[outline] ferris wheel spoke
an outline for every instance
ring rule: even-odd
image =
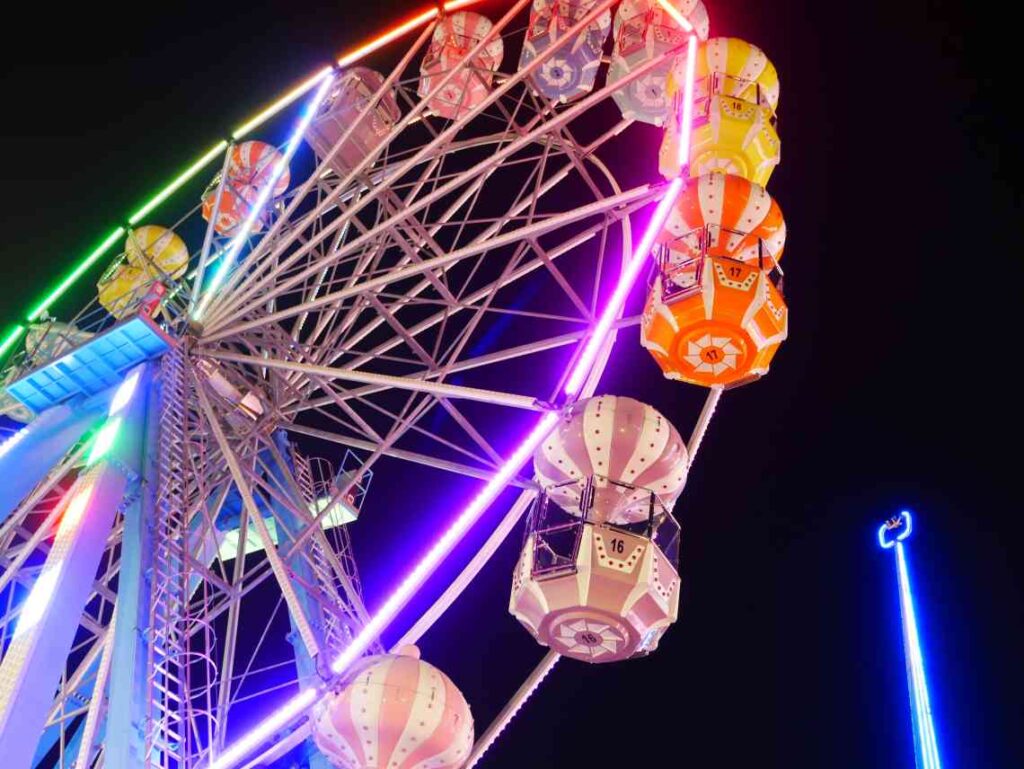
[[[383,451],[384,455],[432,468],[443,470],[457,474],[482,480],[491,480],[496,473],[478,467],[441,459],[431,455],[391,447]],[[340,436],[336,433],[311,427],[297,423],[290,423],[284,427],[290,432],[353,448],[371,451],[378,445],[372,441],[346,436]],[[509,481],[509,485],[524,489],[534,488],[531,481],[519,478],[514,478]]]
[[[387,419],[391,424],[386,438],[381,441],[380,445],[392,446],[408,432],[424,437],[437,447],[443,447],[466,459],[471,460],[484,467],[489,467],[490,463],[483,457],[449,439],[420,426],[417,422],[437,403],[437,399],[428,395],[422,401],[414,417],[401,413],[397,413],[370,399],[363,397],[357,399],[365,408]],[[330,413],[320,409],[319,414],[329,417]],[[336,393],[331,393],[336,397],[341,397]]]
[[[598,89],[569,108],[553,115],[550,119],[528,133],[511,142],[491,156],[481,161],[469,170],[468,174],[476,178],[496,167],[508,157],[526,145],[559,128],[616,91],[643,76],[660,64],[661,60],[655,57],[641,65],[620,80]],[[548,50],[497,89],[479,106],[473,110],[477,114],[489,103],[514,85],[520,82],[553,51]],[[458,180],[452,180],[402,211],[401,217],[416,215],[424,206],[451,190]],[[244,306],[239,307],[259,285],[251,285],[247,292],[241,292],[235,301],[222,306],[221,315],[226,311],[239,311],[244,315],[246,310]],[[377,187],[362,198],[360,205],[365,206],[379,198],[381,187]],[[399,169],[399,175],[409,169],[416,159],[432,148],[433,141]],[[338,227],[344,216],[324,229],[316,238],[320,239]],[[222,326],[221,319],[217,314],[211,316],[210,329],[215,331]],[[454,131],[457,126],[452,126],[442,133],[439,139]],[[352,248],[362,244],[359,237],[348,246]],[[293,255],[281,263],[287,263],[296,257]],[[587,15],[597,17],[597,11],[593,11]],[[275,291],[283,290],[280,285]],[[269,276],[263,278],[265,284]],[[286,287],[290,281],[284,281]],[[598,3],[603,7],[608,4]]]
[[[476,368],[509,361],[567,346],[577,344],[589,336],[589,328],[577,331],[462,360],[453,363],[446,369],[448,373],[458,373]],[[319,408],[332,402],[335,398],[329,397],[317,398],[307,394],[303,399],[296,398],[289,406],[282,407],[281,412],[285,417],[292,417],[306,411]],[[382,390],[378,387],[366,386],[345,391],[334,396],[346,399],[369,395]],[[638,326],[641,320],[641,316],[632,316],[621,319],[613,324],[613,331]],[[441,376],[442,372],[422,372],[411,376],[430,378]]]
[[[488,242],[466,246],[446,255],[402,268],[389,274],[367,280],[349,288],[331,292],[301,306],[289,308],[228,326],[222,325],[203,334],[203,342],[213,342],[230,337],[260,326],[296,316],[307,310],[331,305],[365,291],[371,291],[403,279],[416,276],[426,270],[440,268],[482,251],[492,251],[500,247],[514,244],[526,237],[539,235],[582,220],[640,201],[648,202],[660,193],[660,188],[644,185],[573,210],[497,236]]]
[[[418,284],[406,291],[402,292],[405,298],[399,302],[410,301],[418,296],[431,285],[429,280],[421,280]],[[357,337],[350,339],[350,344],[370,333],[385,320],[380,317],[370,319],[369,323],[365,324]],[[347,320],[354,320],[353,312],[362,305],[357,301],[349,315]],[[328,344],[321,347],[325,355],[333,346]],[[354,274],[347,286],[352,286],[356,277]],[[320,355],[320,362],[324,362],[324,355]],[[444,214],[446,218],[450,213],[451,209]],[[348,325],[349,330],[354,330],[354,326]],[[482,187],[478,186],[474,197]],[[431,231],[437,231],[436,225]],[[327,360],[328,364],[334,360]],[[452,306],[449,301],[448,306]],[[403,265],[404,261],[399,263]]]
[[[585,243],[602,230],[604,224],[596,224],[577,234],[550,253],[552,257],[560,256]],[[433,316],[418,323],[408,330],[413,334],[418,334],[428,330],[452,315],[461,311],[463,307],[457,306],[453,308],[444,308]],[[356,367],[376,358],[401,342],[393,339],[374,348],[367,353],[345,364],[352,367]],[[500,283],[496,281],[478,289],[459,304],[466,304],[469,308],[495,294]],[[508,278],[508,282],[520,280],[540,266],[539,262],[531,261],[513,270]],[[333,363],[345,354],[341,352],[335,354],[333,358],[327,358],[324,362]],[[640,207],[647,203],[644,201],[633,205]],[[352,340],[357,342],[361,337],[357,337]],[[383,323],[383,319],[378,319],[378,323]],[[416,287],[425,286],[425,284],[420,284]]]
[[[587,318],[582,318],[577,315],[558,314],[551,312],[547,312],[528,310],[507,306],[495,306],[494,303],[484,306],[463,301],[449,303],[437,298],[418,296],[411,297],[404,294],[382,291],[375,294],[379,301],[387,302],[389,307],[409,305],[410,307],[421,306],[428,306],[438,308],[446,308],[452,311],[477,310],[487,314],[512,318],[554,321],[560,323],[585,325],[589,322]],[[450,319],[452,313],[448,312]]]
[[[336,379],[417,392],[429,393],[438,396],[464,399],[539,412],[547,411],[548,407],[529,396],[471,387],[467,387],[419,379],[380,374],[359,370],[321,366],[286,360],[263,358],[222,351],[206,350],[203,354],[218,360],[310,374],[330,379]]]
[[[494,220],[494,224],[476,239],[483,240],[490,235],[498,231],[505,223],[509,216],[525,209],[527,205],[532,205],[531,200],[524,200],[524,194],[529,180],[524,184],[511,211],[503,217]],[[475,199],[481,189],[482,178],[474,189],[472,188],[465,192],[445,211],[440,220],[442,224],[467,200]],[[568,172],[569,167],[565,166],[563,171],[547,182],[542,189],[535,193],[533,200],[554,186]],[[416,296],[430,285],[430,281],[422,281],[406,293],[411,296]],[[353,274],[352,278],[348,280],[347,286],[352,286],[357,275]],[[346,322],[352,319],[352,312],[356,310],[357,305],[350,312]],[[373,329],[380,321],[367,327],[367,332]],[[432,227],[430,232],[437,232],[440,224]],[[398,265],[402,265],[408,260],[401,260]],[[322,328],[322,324],[317,327],[318,334]]]

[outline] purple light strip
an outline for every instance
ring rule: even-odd
[[[683,187],[683,179],[679,177],[671,182],[653,215],[644,234],[631,259],[621,274],[619,282],[596,326],[564,388],[564,393],[570,397],[578,395],[605,340],[640,270],[646,263],[655,239],[660,231]]]
[[[519,446],[398,586],[356,637],[333,661],[331,667],[335,673],[340,673],[362,655],[374,640],[389,624],[483,514],[557,423],[559,416],[555,411],[544,414]],[[678,177],[669,184],[628,264],[621,274],[618,283],[571,374],[564,388],[565,394],[571,398],[578,395],[641,269],[646,262],[654,243],[684,185],[683,177]],[[209,769],[228,769],[315,701],[317,689],[307,689],[286,702],[280,709],[260,723],[209,764]],[[693,70],[688,64],[684,92],[683,115],[688,117],[692,112]],[[684,157],[688,156],[690,133],[688,129],[680,132],[680,142],[686,142]],[[688,52],[695,51],[696,37],[691,35]]]
[[[565,387],[565,393],[570,396],[576,395],[580,390],[604,340],[640,270],[647,260],[655,238],[662,228],[684,185],[683,177],[679,176],[671,182],[648,225],[647,229],[605,310],[592,337]],[[695,82],[695,66],[697,43],[697,36],[691,33],[688,42],[682,111],[680,122],[678,155],[681,175],[687,169],[691,138],[693,97]],[[514,710],[501,722],[495,733],[489,735],[487,742],[474,749],[468,769],[475,767],[500,734],[510,723],[537,689],[558,660],[556,655],[549,666],[532,686],[516,699]],[[658,0],[664,6],[668,6],[663,0]]]
[[[352,641],[333,661],[332,670],[337,673],[342,672],[364,652],[378,635],[383,631],[442,561],[454,548],[472,525],[476,522],[511,479],[529,459],[534,451],[549,433],[558,420],[558,412],[546,412],[525,439],[500,469],[475,497],[408,575],[404,579],[357,636]]]

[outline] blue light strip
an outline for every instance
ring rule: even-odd
[[[197,291],[202,291],[203,295],[193,315],[193,319],[198,321],[206,310],[212,298],[234,264],[256,221],[271,198],[275,186],[288,167],[290,161],[296,151],[303,136],[334,80],[334,69],[326,69],[323,74],[323,81],[298,122],[287,144],[282,156],[273,168],[271,176],[264,184],[256,201],[252,206],[240,229],[224,253],[224,258],[205,291],[201,287],[197,287]]]
[[[895,546],[900,594],[900,601],[909,689],[914,730],[915,756],[918,769],[941,769],[927,685],[914,605],[904,550],[903,541],[896,541]]]

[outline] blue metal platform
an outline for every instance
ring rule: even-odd
[[[148,316],[137,315],[121,322],[68,352],[21,377],[7,386],[7,391],[20,402],[38,414],[48,408],[64,402],[76,396],[96,394],[120,382],[124,372],[141,362],[159,356],[175,343]]]

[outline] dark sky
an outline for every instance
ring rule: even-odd
[[[651,658],[600,668],[564,661],[493,750],[489,767],[834,767],[904,769],[912,765],[893,561],[872,543],[877,522],[904,506],[916,511],[918,528],[910,547],[941,747],[947,767],[1024,767],[1022,571],[1018,545],[1020,399],[1017,375],[1021,299],[1020,194],[1015,182],[1020,84],[1007,86],[1021,44],[1002,31],[995,5],[937,2],[747,2],[709,2],[713,34],[744,37],[765,49],[780,71],[783,162],[768,185],[785,210],[789,232],[785,262],[792,331],[766,380],[726,394],[678,511],[684,526],[682,618]],[[22,5],[5,29],[0,80],[4,101],[2,187],[7,236],[0,243],[0,306],[5,324],[161,182],[267,99],[379,25],[421,6],[416,2],[215,4],[137,4],[124,12],[88,4],[61,11],[43,3]],[[448,671],[466,693],[482,731],[542,652],[505,612],[514,549],[507,548],[424,644],[425,656]],[[693,423],[694,397],[657,378],[639,346],[621,342],[603,389],[646,399],[683,426]]]

